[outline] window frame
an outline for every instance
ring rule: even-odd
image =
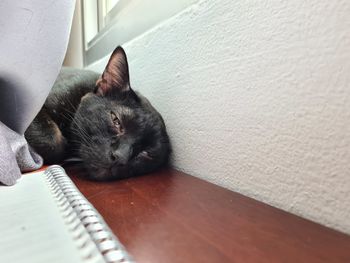
[[[199,0],[150,0],[146,1],[142,0],[119,0],[113,8],[106,14],[106,0],[97,0],[97,34],[88,41],[86,37],[86,25],[85,21],[88,19],[85,10],[86,1],[94,1],[92,0],[81,0],[81,4],[83,51],[83,63],[85,67],[92,64],[112,52],[117,45],[121,45],[144,33],[160,23],[168,19],[198,1]],[[157,6],[160,8],[151,8],[151,6]],[[149,11],[143,13],[143,10]]]

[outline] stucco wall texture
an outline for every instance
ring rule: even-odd
[[[173,145],[173,164],[176,168],[196,176],[341,231],[350,234],[350,0],[331,1],[327,0],[263,1],[259,0],[243,1],[207,1],[199,2],[125,45],[129,59],[132,87],[146,95],[164,116]],[[106,58],[89,67],[99,71],[106,62]]]

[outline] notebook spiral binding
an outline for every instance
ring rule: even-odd
[[[114,235],[97,211],[94,208],[80,192],[71,180],[67,175],[62,167],[55,165],[48,168],[45,172],[45,176],[52,193],[56,200],[65,222],[68,228],[71,233],[79,251],[81,251],[83,259],[87,262],[100,262],[101,254],[106,262],[110,263],[115,262],[121,262],[126,263],[133,262],[122,245]]]

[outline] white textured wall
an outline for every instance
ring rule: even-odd
[[[350,233],[350,1],[346,0],[242,1],[212,1],[206,0],[194,5],[150,31],[125,45],[129,57],[132,86],[148,96],[165,118],[174,149],[173,162],[176,168],[283,209],[345,232]],[[106,63],[106,58],[91,66],[94,70],[102,70],[102,65]]]

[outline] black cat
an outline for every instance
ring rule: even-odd
[[[45,163],[58,163],[69,157],[76,157],[81,158],[91,178],[101,180],[127,177],[151,172],[165,164],[168,160],[170,149],[169,140],[164,122],[160,114],[155,110],[147,99],[134,91],[130,87],[128,66],[126,54],[121,47],[117,47],[112,54],[102,76],[90,71],[67,69],[62,70],[42,109],[26,131],[25,136],[29,143],[44,159]]]

